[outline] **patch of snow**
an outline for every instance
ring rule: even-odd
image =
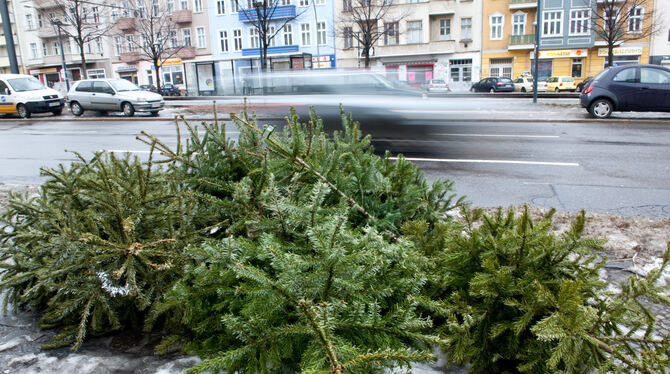
[[[111,281],[106,273],[102,272],[98,272],[97,274],[102,283],[102,287],[111,297],[118,296],[126,296],[131,292],[127,286],[121,287],[113,286]]]

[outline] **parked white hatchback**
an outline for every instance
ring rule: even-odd
[[[514,80],[514,92],[533,92],[533,77],[519,77]],[[538,89],[537,87],[538,92],[547,92],[547,82],[539,80],[538,83]]]
[[[91,79],[89,80],[82,80],[75,83],[66,96],[66,101],[69,105],[72,113],[76,116],[82,115],[85,110],[92,110],[104,112],[120,111],[129,117],[133,116],[136,112],[149,112],[155,116],[158,112],[164,108],[164,101],[161,95],[143,90],[131,82],[123,79]]]

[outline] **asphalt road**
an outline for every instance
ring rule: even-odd
[[[530,116],[534,113],[548,112],[555,109],[519,106],[516,111],[509,105],[504,108],[494,108],[476,118],[459,119],[457,113],[446,114],[441,110],[417,110],[411,114],[413,123],[402,132],[387,132],[377,136],[376,148],[402,152],[416,162],[430,179],[447,178],[455,181],[456,191],[478,206],[503,206],[526,203],[569,211],[580,210],[670,218],[670,122],[649,118],[632,121],[547,121],[547,116],[534,122]],[[48,116],[30,121],[8,120],[0,122],[0,183],[37,184],[44,180],[39,176],[39,167],[53,167],[76,158],[63,150],[76,151],[88,157],[96,150],[129,151],[146,158],[147,147],[134,139],[142,129],[172,144],[177,142],[172,121],[137,119],[130,121],[102,121],[96,118],[89,120],[52,122]],[[475,112],[478,104],[472,104],[464,110]],[[560,118],[565,111],[558,108],[555,113]],[[234,137],[237,129],[229,128],[229,133]],[[522,123],[513,117],[524,118]]]

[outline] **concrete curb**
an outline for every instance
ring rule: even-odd
[[[501,98],[533,98],[533,93],[508,92],[492,93],[451,92],[442,94],[432,93],[427,94],[428,97],[462,98],[472,97]],[[167,102],[172,101],[178,101],[182,100],[186,101],[191,100],[239,100],[245,97],[249,98],[262,97],[266,97],[263,95],[240,96],[229,95],[227,96],[166,96],[162,98]],[[542,93],[538,93],[538,98],[570,98],[575,99],[579,98],[580,93],[553,93],[546,92]],[[276,95],[279,96],[291,96],[289,95]]]

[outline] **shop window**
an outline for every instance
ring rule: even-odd
[[[87,77],[90,79],[102,79],[106,78],[106,76],[105,69],[88,69],[86,73],[87,73]]]
[[[399,67],[396,65],[388,65],[390,66],[386,66],[386,78],[391,81],[398,81],[399,79]]]
[[[450,78],[452,82],[471,82],[472,59],[455,59],[449,61],[450,65]]]
[[[582,77],[583,65],[583,59],[573,59],[572,62],[572,72],[571,77],[576,78]]]

